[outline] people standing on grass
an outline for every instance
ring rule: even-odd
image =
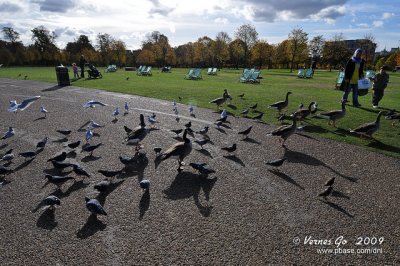
[[[358,100],[358,80],[364,78],[364,69],[365,61],[361,57],[362,53],[362,49],[357,49],[354,53],[351,59],[347,62],[345,70],[345,90],[342,97],[342,102],[348,102],[347,97],[352,89],[352,102],[355,107],[361,106]]]
[[[81,69],[81,78],[84,78],[84,67],[87,62],[85,58],[84,59],[84,55],[81,55],[79,64]]]
[[[378,108],[379,106],[379,102],[383,97],[385,88],[386,88],[389,81],[389,76],[386,71],[388,70],[388,66],[387,65],[383,65],[380,69],[379,73],[378,73],[373,77],[371,79],[373,82],[372,91],[373,89],[372,100],[373,108]]]
[[[74,75],[74,78],[79,79],[78,68],[75,62],[74,64],[73,62],[72,67]]]

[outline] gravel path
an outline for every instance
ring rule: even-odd
[[[186,106],[178,104],[181,114],[180,123],[176,122],[171,103],[154,99],[72,87],[59,88],[50,83],[4,79],[0,79],[0,126],[1,134],[14,125],[16,134],[10,139],[0,141],[0,155],[12,147],[16,153],[35,149],[36,142],[47,136],[50,140],[44,150],[31,162],[17,156],[9,167],[16,172],[0,178],[0,257],[1,265],[298,265],[400,265],[400,209],[399,160],[368,151],[360,147],[317,138],[302,131],[288,139],[286,150],[280,146],[277,138],[266,135],[275,127],[247,119],[230,117],[228,126],[219,131],[211,124],[220,116],[213,110],[195,109],[196,118],[190,117]],[[46,184],[44,173],[55,173],[47,159],[64,149],[61,137],[55,130],[65,128],[73,129],[69,141],[84,140],[86,124],[92,119],[106,127],[97,129],[93,142],[104,144],[90,157],[78,150],[75,158],[72,153],[67,160],[79,162],[93,176],[83,181],[80,177],[63,185],[60,192],[53,184]],[[105,196],[99,195],[93,188],[94,184],[104,178],[96,171],[102,169],[118,170],[123,168],[118,155],[133,155],[133,148],[123,143],[125,134],[123,126],[136,127],[140,113],[147,115],[156,112],[159,125],[143,141],[149,163],[139,172],[129,172],[115,179],[114,191]],[[203,151],[197,144],[193,144],[193,152],[185,159],[184,171],[178,174],[176,161],[166,160],[155,170],[153,148],[157,146],[165,148],[177,141],[169,130],[181,128],[190,120],[195,130],[209,124],[212,144],[206,144]],[[85,208],[84,196],[96,197],[103,202],[108,215],[94,219]],[[7,112],[9,100],[19,100],[39,94],[40,99],[24,111],[13,114]],[[217,172],[203,180],[188,166],[188,162],[206,162]],[[54,211],[42,209],[39,203],[51,193],[61,197],[61,205]],[[324,189],[323,184],[332,177],[336,178],[333,195],[325,201],[316,195]],[[130,103],[130,112],[113,123],[111,114],[117,105],[123,109],[125,100]],[[278,172],[263,162],[282,157],[289,158]],[[110,104],[105,107],[84,109],[81,105],[92,98]],[[150,195],[143,194],[137,182],[143,178],[151,180]],[[235,143],[239,146],[235,157],[230,157],[219,148]],[[236,133],[252,125],[253,130],[245,142]],[[49,112],[46,119],[42,119],[38,109],[42,104]],[[334,252],[376,252],[372,254],[319,254]],[[326,240],[325,245],[312,242],[316,240]],[[368,244],[357,245],[360,238]],[[342,243],[340,251],[334,243]]]

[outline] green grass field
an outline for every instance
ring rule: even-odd
[[[269,123],[280,124],[276,119],[277,111],[267,108],[269,104],[284,99],[286,92],[290,91],[294,94],[289,96],[289,106],[285,114],[289,114],[298,109],[298,104],[303,103],[305,107],[312,101],[318,102],[318,110],[325,111],[340,109],[341,91],[334,90],[337,72],[331,71],[317,70],[313,79],[297,79],[297,70],[292,73],[287,70],[262,70],[261,84],[257,85],[238,83],[242,70],[220,70],[216,76],[206,76],[206,70],[202,71],[203,79],[195,81],[183,79],[188,69],[172,69],[172,73],[164,73],[154,68],[151,76],[137,76],[135,72],[127,72],[122,69],[112,73],[104,73],[104,68],[99,68],[103,74],[103,79],[86,79],[72,80],[72,85],[80,87],[101,89],[109,91],[139,95],[172,101],[174,99],[178,102],[213,109],[217,108],[208,101],[222,96],[223,89],[227,89],[234,99],[226,109],[233,114],[239,115],[242,110],[258,102],[258,110],[266,113],[263,119]],[[360,97],[361,108],[355,108],[348,104],[346,117],[338,121],[336,129],[327,125],[327,120],[312,118],[306,121],[306,131],[327,138],[357,145],[389,155],[400,158],[400,126],[391,127],[391,120],[381,119],[381,128],[374,136],[376,140],[362,139],[348,133],[348,128],[354,128],[363,123],[374,121],[379,111],[393,109],[400,110],[399,102],[400,98],[400,73],[390,73],[390,81],[384,97],[380,104],[382,109],[373,109],[371,102],[371,91],[365,96]],[[57,83],[55,69],[51,67],[29,67],[7,68],[2,67],[0,71],[0,78],[25,79],[34,80]],[[243,100],[237,97],[240,93],[246,93]],[[74,76],[70,69],[69,76]],[[178,101],[178,96],[183,99]],[[348,99],[351,100],[351,93]]]

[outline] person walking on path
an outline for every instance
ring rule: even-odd
[[[84,67],[87,62],[83,55],[81,55],[79,65],[80,65],[81,73],[81,78],[84,78]]]
[[[361,106],[358,101],[358,80],[364,78],[364,73],[363,68],[364,70],[365,61],[361,57],[362,53],[362,49],[357,49],[354,53],[351,59],[347,62],[345,70],[345,90],[342,97],[342,102],[347,102],[347,99],[350,92],[352,89],[352,98],[353,106],[357,107]]]
[[[372,100],[373,108],[378,108],[379,106],[379,102],[383,97],[385,88],[386,88],[389,81],[389,76],[386,71],[388,70],[388,66],[387,65],[383,65],[380,69],[379,73],[378,73],[373,77],[371,79],[373,82],[372,91],[373,89]]]

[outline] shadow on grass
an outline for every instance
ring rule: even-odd
[[[378,140],[374,139],[371,140],[374,140],[367,145],[369,147],[371,147],[380,150],[382,150],[395,153],[400,153],[400,149],[399,147],[391,146],[393,145],[388,145]]]
[[[167,199],[174,200],[179,200],[189,198],[193,198],[194,203],[202,216],[206,217],[210,216],[213,206],[203,206],[200,201],[199,197],[201,190],[204,192],[205,200],[209,201],[211,191],[213,188],[217,179],[217,178],[210,179],[202,177],[196,174],[190,172],[182,171],[184,172],[178,173],[174,180],[171,184],[169,188],[165,189],[163,192],[166,196]]]

